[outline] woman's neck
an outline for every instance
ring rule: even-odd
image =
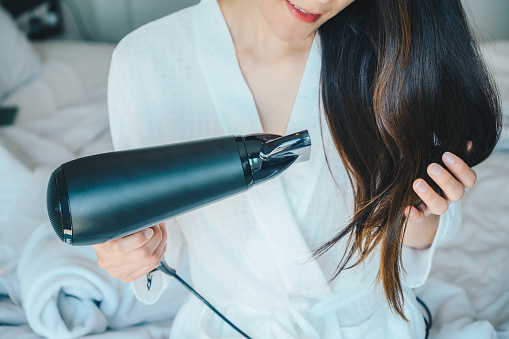
[[[269,58],[280,58],[293,55],[296,53],[307,53],[311,47],[314,37],[312,36],[303,41],[295,42],[287,42],[280,39],[274,34],[271,28],[263,16],[254,0],[217,0],[233,40],[237,53],[247,53],[256,58],[264,59]]]

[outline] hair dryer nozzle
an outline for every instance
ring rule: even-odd
[[[311,148],[311,139],[307,130],[296,133],[281,137],[281,136],[262,134],[256,134],[245,136],[244,141],[248,155],[254,185],[276,176],[281,173],[294,163],[309,160]]]
[[[275,160],[273,159],[297,158],[293,163],[297,163],[302,161],[306,161],[310,159],[311,141],[308,131],[302,131],[297,133],[285,136],[266,142],[263,146],[260,157],[266,161]]]

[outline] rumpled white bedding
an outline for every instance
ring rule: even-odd
[[[45,198],[46,185],[50,172],[62,163],[77,157],[111,150],[106,103],[106,83],[112,45],[77,43],[46,43],[35,46],[43,57],[44,71],[40,78],[13,94],[3,104],[14,104],[20,107],[19,117],[14,126],[0,129],[0,277],[0,338],[69,338],[85,336],[89,338],[168,338],[172,318],[183,299],[190,296],[179,286],[175,286],[155,304],[147,306],[136,301],[129,286],[110,277],[96,265],[95,256],[91,247],[76,248],[62,243],[54,234],[46,215]],[[459,235],[449,244],[437,250],[429,280],[418,292],[431,309],[434,319],[432,338],[509,338],[509,186],[509,153],[498,153],[476,168],[479,180],[462,200],[464,219]]]
[[[106,93],[108,69],[113,45],[57,42],[37,45],[37,49],[43,57],[44,70],[42,76],[7,99],[3,104],[20,106],[19,115],[15,125],[0,130],[0,338],[74,338],[86,336],[92,338],[168,338],[173,316],[188,295],[184,289],[176,285],[157,304],[145,305],[135,298],[129,285],[111,277],[97,266],[94,250],[90,247],[72,247],[63,243],[56,237],[47,217],[46,206],[46,187],[51,172],[62,163],[83,156],[112,150],[108,124]]]

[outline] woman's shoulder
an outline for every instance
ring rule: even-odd
[[[189,49],[193,49],[193,28],[198,5],[194,5],[156,20],[144,25],[130,33],[120,41],[115,50],[115,58],[120,59],[132,57],[144,59],[158,58],[160,56],[166,57],[177,54],[175,52],[190,53]]]

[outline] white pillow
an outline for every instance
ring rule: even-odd
[[[4,99],[10,92],[12,92],[22,85],[28,82],[42,71],[42,66],[39,57],[33,49],[23,33],[19,30],[9,13],[0,7],[0,100]]]
[[[95,42],[88,42],[65,40],[49,41],[32,43],[32,47],[40,57],[43,69],[41,74],[27,85],[15,91],[1,103],[5,106],[17,106],[19,110],[16,120],[16,125],[23,125],[28,122],[45,117],[53,116],[55,112],[64,109],[95,103],[106,102],[106,89],[111,58],[115,45]]]

